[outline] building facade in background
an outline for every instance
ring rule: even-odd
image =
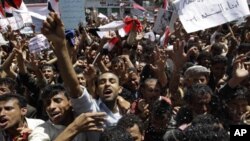
[[[23,0],[26,4],[30,4],[39,3],[47,3],[47,0]]]
[[[122,17],[131,13],[131,10],[133,7],[130,1],[131,0],[86,0],[85,8],[92,10],[94,9],[97,11],[109,16],[112,15],[117,15],[118,17]],[[155,3],[154,5],[154,0],[133,0],[135,1],[139,4],[144,6],[146,9],[150,10],[154,9]],[[32,4],[32,5],[35,4],[36,6],[42,4],[43,7],[47,2],[49,0],[24,0],[24,1],[27,5]]]

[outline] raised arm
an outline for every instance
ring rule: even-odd
[[[64,30],[64,26],[61,20],[57,14],[52,12],[51,12],[45,21],[44,21],[42,29],[41,29],[43,34],[53,43],[54,47],[54,51],[57,57],[58,61],[58,67],[65,86],[67,90],[72,98],[77,98],[81,96],[83,92],[82,91],[78,81],[77,78],[75,71],[74,71],[72,63],[70,57],[68,53],[67,47]]]
[[[83,132],[94,131],[103,131],[103,126],[105,119],[106,114],[104,113],[84,113],[80,115],[69,125],[67,127],[64,131],[60,133],[54,141],[72,141],[77,134],[83,131]]]

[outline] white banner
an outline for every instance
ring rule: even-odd
[[[26,12],[24,13],[18,13],[14,12],[13,15],[13,17],[6,18],[2,19],[0,19],[0,25],[3,29],[4,31],[6,30],[8,25],[10,25],[13,30],[17,30],[24,27],[24,24],[31,23],[32,23],[32,20],[30,15],[28,15],[30,14]]]
[[[87,0],[60,0],[59,3],[59,9],[61,16],[61,18],[63,21],[66,29],[72,29],[77,28],[79,23],[81,22],[86,23],[85,18],[85,1]]]
[[[19,27],[16,21],[16,18],[15,17],[11,17],[6,19],[8,20],[10,27],[11,25],[12,30],[16,30],[20,28]],[[20,21],[19,20],[19,22],[20,22]]]
[[[168,17],[169,19],[169,14],[165,9],[161,8],[162,9],[159,9],[156,20],[154,24],[153,31],[159,34],[163,34],[165,31],[166,26],[169,24]]]
[[[46,49],[50,47],[50,45],[47,39],[44,35],[40,34],[39,34],[34,37],[30,39],[29,43],[28,47],[29,45],[29,51],[32,53],[37,53],[41,52],[41,51]]]
[[[97,27],[101,30],[99,31],[113,31],[117,30],[121,28],[125,25],[123,21],[114,21],[109,23],[105,25],[104,25]]]
[[[0,19],[0,25],[2,29],[1,32],[6,32],[7,31],[7,27],[9,24],[8,20],[6,19],[8,18],[3,18],[5,19]]]
[[[220,25],[237,19],[239,18],[250,14],[247,2],[247,0],[177,0],[176,3],[177,8],[179,17],[185,29],[188,33],[197,31],[202,30]]]

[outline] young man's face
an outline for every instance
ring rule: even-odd
[[[98,79],[98,83],[97,90],[99,95],[103,102],[108,102],[115,101],[118,95],[121,91],[121,88],[119,84],[119,80],[117,76],[112,73],[105,73],[101,75]]]
[[[53,71],[52,67],[44,67],[42,70],[42,72],[46,80],[50,83],[53,81],[55,74],[54,69]]]
[[[82,86],[86,86],[86,79],[84,75],[82,74],[84,73],[79,73],[81,74],[77,74],[77,78],[79,82],[80,85]]]
[[[195,84],[205,84],[205,86],[208,82],[208,80],[206,76],[204,75],[194,75],[192,76],[190,77],[192,78],[188,78],[188,81],[186,83],[187,86],[191,86]]]
[[[211,98],[211,94],[207,93],[208,94],[193,96],[192,101],[190,104],[190,107],[193,113],[193,115],[199,115],[203,114],[210,113],[210,106]]]
[[[2,85],[0,85],[0,95],[1,95],[11,92],[10,88],[8,88],[10,87],[4,84]]]
[[[157,80],[150,80],[145,83],[145,87],[142,89],[143,99],[145,99],[145,100],[147,104],[151,104],[155,102],[158,98],[159,100],[159,98],[161,94],[161,89],[159,83],[157,83]]]
[[[211,66],[211,70],[214,76],[215,77],[219,79],[223,78],[224,74],[225,76],[226,70],[227,68],[225,64],[215,64]]]
[[[10,129],[14,127],[14,128],[18,128],[19,126],[22,122],[23,117],[26,115],[27,109],[25,108],[20,108],[20,106],[18,104],[18,100],[14,99],[9,99],[11,100],[4,101],[0,101],[0,130],[6,130]]]
[[[230,118],[233,122],[238,123],[241,121],[241,117],[247,110],[248,103],[246,99],[234,99],[230,101],[227,104],[229,112],[229,114]]]
[[[70,102],[64,94],[65,93],[61,92],[46,100],[44,100],[44,102],[45,108],[50,120],[55,124],[63,124],[69,115],[69,114],[73,114],[71,112],[71,104]]]
[[[127,129],[127,130],[131,135],[133,137],[134,141],[143,141],[144,137],[143,133],[141,133],[137,124],[134,124],[134,126],[130,128]]]
[[[129,86],[131,90],[136,91],[139,87],[139,83],[140,77],[134,72],[129,72],[128,79],[128,86]]]

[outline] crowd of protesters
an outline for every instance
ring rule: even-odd
[[[0,54],[1,65],[0,92],[0,141],[48,141],[52,140],[65,141],[204,141],[229,141],[230,125],[250,125],[250,110],[249,106],[250,98],[250,17],[245,17],[242,23],[232,22],[201,31],[187,34],[178,20],[174,23],[174,31],[166,35],[168,39],[160,40],[152,30],[153,24],[145,18],[140,21],[134,17],[130,17],[129,22],[133,24],[130,33],[124,37],[119,36],[118,31],[111,31],[102,38],[98,37],[95,28],[117,19],[112,18],[102,19],[96,17],[87,19],[87,26],[80,25],[70,32],[73,36],[66,36],[64,25],[58,15],[52,12],[44,22],[41,32],[50,42],[51,48],[35,54],[29,52],[28,43],[30,38],[37,34],[27,35],[22,34],[17,30],[12,30],[10,26],[1,34],[7,42],[1,45]],[[107,50],[102,47],[114,38],[118,39],[113,48]],[[149,32],[153,32],[150,36],[143,36]],[[162,37],[164,33],[158,36]]]

